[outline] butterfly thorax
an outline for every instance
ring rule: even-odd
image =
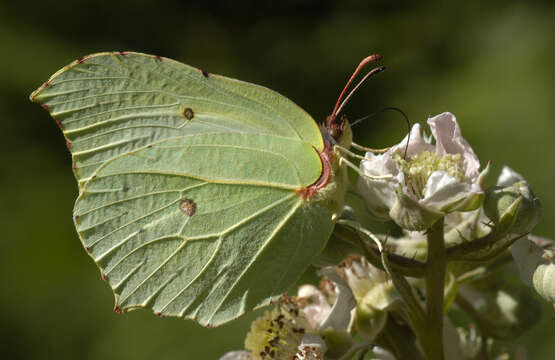
[[[340,145],[341,147],[350,148],[352,141],[352,130],[345,116],[342,116],[341,121],[336,127],[332,128],[325,126],[321,128],[324,141],[324,149],[322,152],[318,151],[322,164],[322,173],[320,177],[316,182],[300,191],[300,196],[307,201],[325,201],[327,207],[335,213],[340,212],[343,207],[344,201],[344,194],[346,189],[347,179],[347,174],[345,166],[340,165],[340,153],[335,150],[335,145]]]

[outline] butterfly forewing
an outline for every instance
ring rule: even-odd
[[[205,75],[199,70],[169,59],[134,53],[104,53],[86,57],[68,66],[57,73],[31,96],[32,100],[41,103],[60,124],[73,154],[77,179],[85,179],[91,176],[98,167],[111,158],[162,140],[180,136],[221,132],[235,132],[272,135],[301,140],[319,150],[323,148],[322,138],[316,125],[309,115],[286,98],[266,88],[215,75]]]

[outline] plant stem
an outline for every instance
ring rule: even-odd
[[[428,230],[427,237],[428,256],[427,254],[425,281],[426,285],[426,295],[427,333],[420,341],[429,360],[444,360],[443,338],[444,296],[446,265],[446,253],[444,239],[444,222],[442,217]]]

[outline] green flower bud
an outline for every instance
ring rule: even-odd
[[[530,235],[515,242],[511,248],[511,252],[514,259],[519,268],[521,279],[526,283],[533,286],[541,297],[555,305],[555,248],[551,240],[536,237]],[[542,243],[545,245],[551,245],[551,248],[545,248],[539,245]]]
[[[486,198],[484,204],[484,209],[485,213],[495,224],[506,223],[512,223],[509,230],[511,233],[522,234],[530,232],[535,225],[539,222],[542,214],[542,209],[541,204],[534,194],[530,186],[524,181],[519,181],[510,186],[505,187],[497,186],[491,187],[486,190]]]

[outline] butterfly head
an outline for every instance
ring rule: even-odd
[[[326,122],[322,130],[326,143],[330,143],[330,145],[337,144],[349,148],[352,141],[352,134],[351,127],[348,120],[346,115],[342,115],[338,117],[332,114],[326,118]]]
[[[352,139],[352,135],[347,117],[341,113],[347,103],[362,84],[369,78],[385,70],[385,66],[376,67],[366,73],[364,77],[347,93],[347,91],[351,86],[354,80],[368,64],[382,59],[382,55],[376,54],[367,57],[361,61],[348,81],[338,98],[332,113],[326,118],[326,122],[323,130],[325,138],[329,140],[332,143],[346,144],[348,147]]]

